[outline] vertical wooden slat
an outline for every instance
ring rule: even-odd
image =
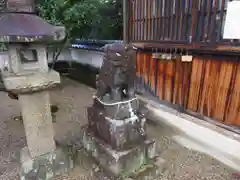
[[[141,40],[144,40],[145,34],[145,28],[146,30],[145,26],[146,28],[145,23],[145,0],[140,0],[141,6],[141,12],[140,10],[141,16],[141,20],[142,18],[141,25]]]
[[[180,8],[179,10],[180,6],[180,1],[176,1],[175,8],[175,22],[174,22],[176,27],[174,31],[174,35],[173,39],[176,40],[177,40],[179,29],[179,24],[180,26],[179,22],[180,14]]]
[[[175,63],[176,63],[175,68],[175,74],[174,85],[173,100],[173,104],[177,104],[179,103],[178,99],[179,95],[179,93],[178,95],[181,84],[181,80],[180,82],[181,76],[181,63],[180,58],[178,58]]]
[[[140,33],[141,29],[141,26],[140,28],[141,22],[141,17],[139,12],[140,10],[141,5],[140,7],[140,1],[135,1],[135,8],[136,10],[135,15],[137,20],[136,23],[135,31],[136,37],[135,35],[135,40],[139,40],[141,35],[140,36],[141,31]]]
[[[170,0],[171,8],[170,17],[171,15],[170,19],[170,23],[169,34],[169,38],[172,39],[173,39],[174,29],[176,28],[176,24],[174,22],[175,16],[176,16],[174,12],[175,10],[175,6],[174,6],[176,1],[174,0]]]
[[[128,41],[132,39],[133,37],[133,33],[132,35],[133,29],[133,18],[134,14],[133,7],[133,2],[132,1],[128,1],[128,7],[129,5],[128,12],[129,15],[128,20],[128,29],[129,27],[128,31],[128,35],[127,33],[128,39]]]
[[[191,23],[190,38],[190,40],[189,38],[190,42],[192,42],[196,40],[197,20],[198,17],[197,16],[198,7],[199,3],[199,0],[191,0],[192,2],[192,7],[191,12],[192,16]]]
[[[211,16],[212,8],[213,0],[208,0],[207,3],[208,1],[207,6],[207,22],[205,23],[204,38],[206,42],[209,38],[209,34],[211,25]]]
[[[167,28],[166,21],[166,1],[168,0],[163,0],[162,9],[162,25],[161,36],[161,40],[164,40],[165,36],[165,32]]]
[[[240,125],[240,88],[239,90],[240,84],[240,64],[239,62],[235,64],[236,68],[236,73],[234,73],[234,76],[236,76],[232,78],[234,78],[233,88],[231,92],[230,103],[228,105],[226,114],[226,118],[225,123],[230,124],[236,125]]]
[[[161,61],[159,61],[158,64],[158,80],[157,87],[158,91],[157,93],[160,100],[163,100],[164,99],[163,96],[164,80],[164,63]]]
[[[213,13],[212,17],[213,15],[212,19],[211,30],[210,34],[211,38],[210,37],[210,41],[213,45],[216,41],[216,34],[217,36],[216,32],[217,18],[218,2],[220,0],[214,0],[213,9]]]
[[[185,8],[184,10],[185,4],[185,0],[181,0],[183,1],[180,1],[180,14],[179,27],[179,31],[177,39],[180,40],[184,40],[182,36],[183,35],[182,31],[183,33],[183,24],[184,12]]]
[[[165,39],[168,40],[170,39],[170,32],[169,32],[171,24],[170,25],[171,13],[171,4],[169,3],[172,3],[168,0],[166,2],[166,28],[165,35]]]
[[[166,64],[165,68],[166,66],[165,73],[165,80],[164,84],[165,82],[164,93],[164,100],[169,101],[167,102],[172,102],[172,97],[173,85],[174,69],[174,63],[175,62],[171,61],[164,64]]]
[[[159,38],[158,40],[162,40],[163,28],[163,19],[162,14],[163,2],[164,1],[160,0],[159,7],[159,11],[158,9],[159,13],[159,28],[158,26],[159,32],[157,33],[159,33],[158,37],[159,35]]]
[[[233,71],[233,63],[225,61],[223,62],[221,62],[221,67],[218,80],[216,78],[216,81],[218,81],[218,89],[216,95],[216,103],[213,115],[213,117],[223,122],[226,105],[227,100],[228,96],[228,90],[230,87],[232,71]]]
[[[187,37],[187,31],[188,17],[188,12],[187,14],[188,11],[187,10],[189,2],[189,0],[185,0],[184,7],[183,23],[183,30],[182,28],[183,35],[183,39],[185,39],[186,41]]]
[[[180,82],[179,87],[178,93],[177,104],[178,104],[182,106],[184,105],[184,93],[185,95],[184,90],[184,83],[183,85],[184,79],[184,73],[185,75],[184,68],[184,63],[182,62],[180,62],[179,66],[180,66],[178,70],[179,72],[179,84]]]
[[[222,0],[221,3],[222,1],[220,11],[221,11],[220,14],[220,22],[219,31],[217,39],[220,40],[222,39],[221,35],[222,37],[222,29],[224,16],[225,4],[226,0]]]
[[[153,9],[155,13],[154,15],[153,28],[153,40],[157,40],[157,35],[158,21],[158,10],[157,12],[158,2],[160,1],[156,0],[153,0],[154,6],[153,4]]]
[[[206,115],[207,111],[207,105],[208,93],[210,86],[211,80],[210,76],[211,78],[211,60],[205,59],[204,59],[206,66],[205,64],[204,82],[203,82],[201,98],[199,102],[199,106],[198,104],[200,114]]]
[[[150,27],[149,19],[150,21],[150,17],[148,16],[150,16],[150,12],[149,8],[150,6],[149,1],[151,0],[145,0],[146,15],[145,18],[146,23],[145,26],[145,33],[144,40],[148,40],[149,36],[150,29],[149,25]]]
[[[204,86],[204,83],[206,76],[205,77],[206,71],[206,65],[207,61],[205,61],[205,57],[203,56],[199,56],[199,60],[200,58],[202,62],[202,70],[200,75],[201,75],[200,85],[199,89],[200,87],[199,97],[197,98],[198,100],[197,105],[198,103],[198,108],[197,110],[199,113],[200,109],[200,105],[199,107],[202,98],[203,96],[203,92],[202,90]]]
[[[141,35],[141,26],[140,28],[141,22],[141,17],[139,12],[140,8],[140,3],[136,3],[139,1],[135,1],[136,14],[135,12],[136,19],[135,32],[135,40],[140,40],[141,38],[140,39]]]
[[[141,40],[146,40],[147,26],[147,0],[143,0],[142,2],[143,12],[143,25],[142,29],[143,33],[143,39]]]
[[[147,70],[148,72],[147,63],[147,54],[144,53],[143,58],[143,70],[144,82],[147,83],[148,79],[148,75]]]
[[[152,40],[152,34],[153,36],[152,32],[153,28],[152,27],[153,22],[152,24],[153,19],[152,14],[152,8],[153,10],[152,5],[152,1],[154,0],[148,0],[149,8],[148,12],[149,10],[149,27],[148,32],[149,36],[148,36],[147,40]]]
[[[137,35],[138,37],[137,30],[138,17],[137,14],[138,10],[136,5],[136,1],[133,1],[133,19],[132,24],[133,22],[132,29],[132,36],[131,40],[137,40]]]
[[[161,5],[161,1],[159,0],[157,0],[156,3],[156,23],[157,21],[156,26],[155,39],[158,40],[160,40],[160,31],[161,23],[160,22],[161,18],[160,17],[161,13],[160,9]]]
[[[207,116],[209,117],[213,117],[213,115],[215,108],[216,103],[215,103],[217,100],[216,95],[218,91],[218,84],[219,74],[221,66],[221,62],[213,59],[209,59],[211,60],[211,76],[208,78],[210,79],[209,82],[210,82],[209,87],[210,85],[209,90],[207,96],[208,96],[207,103]]]
[[[157,87],[158,83],[158,68],[159,60],[157,59],[155,59],[155,68],[154,66],[155,74],[154,72],[155,78],[155,83],[154,81],[155,85],[154,94],[157,98],[158,96],[158,85]]]
[[[183,96],[182,98],[183,102],[183,106],[186,110],[187,108],[189,98],[190,88],[190,84],[192,69],[192,63],[184,62],[186,63],[183,63],[184,68],[183,69]]]
[[[204,30],[205,24],[204,26],[205,22],[204,24],[205,19],[205,15],[206,11],[207,0],[202,0],[202,5],[200,9],[200,14],[201,12],[199,22],[201,26],[200,29],[200,33],[199,31],[200,35],[200,41],[203,41],[204,39],[204,32],[205,28]]]
[[[191,83],[189,95],[189,99],[187,107],[191,110],[196,112],[198,108],[198,100],[200,91],[200,87],[202,75],[203,67],[203,61],[197,57],[196,56],[193,60],[192,71],[191,79]]]
[[[156,76],[155,78],[155,73],[156,67],[155,69],[156,63],[156,59],[154,59],[151,55],[150,64],[150,68],[149,79],[150,77],[149,81],[152,92],[154,92],[156,87],[155,86],[155,82]]]

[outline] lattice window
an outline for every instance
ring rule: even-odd
[[[222,41],[223,28],[225,23],[227,3],[232,0],[133,0],[133,9],[134,13],[132,22],[134,27],[132,33],[132,40],[136,41],[175,41],[173,42],[179,41],[188,43],[197,42],[205,43],[216,42]]]

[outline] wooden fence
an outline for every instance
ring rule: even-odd
[[[186,110],[189,110],[200,115],[206,116],[224,123],[234,125],[240,125],[240,65],[238,57],[232,57],[234,60],[229,61],[229,56],[196,55],[194,55],[192,62],[182,62],[178,57],[173,60],[164,60],[154,59],[151,53],[138,52],[137,57],[137,78],[144,84],[146,88],[151,94],[159,99],[179,106]]]
[[[137,75],[139,84],[144,85],[145,89],[159,100],[166,102],[198,115],[209,117],[223,123],[233,125],[240,125],[240,45],[239,40],[223,40],[223,33],[227,11],[227,3],[233,0],[128,0],[128,19],[127,23],[128,31],[128,35],[127,39],[135,44],[139,49],[137,56]],[[155,59],[152,52],[175,54],[175,58],[170,60]],[[191,62],[185,62],[181,61],[181,55],[190,55],[193,57]]]
[[[227,7],[227,3],[233,0],[129,0],[129,7],[128,30],[129,30],[128,34],[130,41],[137,43],[143,43],[157,47],[164,46],[162,47],[183,48],[191,48],[195,49],[199,48],[223,50],[232,50],[232,46],[240,45],[238,40],[223,40],[223,33],[226,16]],[[239,51],[240,47],[236,47]]]

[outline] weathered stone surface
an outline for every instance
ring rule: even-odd
[[[90,107],[89,109],[88,107],[88,112],[89,128],[91,128],[91,130],[95,135],[103,140],[110,146],[114,149],[128,149],[145,140],[146,136],[146,119],[139,116],[135,114],[129,117],[118,120],[110,118],[103,113],[98,108]]]
[[[51,180],[55,177],[59,175],[63,175],[69,172],[69,170],[74,167],[72,167],[72,160],[68,154],[62,150],[60,149],[53,151],[38,157],[32,158],[31,157],[29,153],[28,148],[24,148],[21,152],[20,157],[21,166],[20,173],[20,179],[23,180]]]
[[[131,44],[127,45],[116,43],[106,47],[102,66],[97,81],[97,92],[92,106],[87,109],[88,117],[88,128],[83,131],[82,138],[82,142],[84,147],[103,167],[107,171],[117,177],[121,178],[126,177],[142,168],[150,160],[154,157],[155,141],[146,141],[147,137],[146,130],[146,122],[144,109],[139,103],[138,99],[136,98],[134,85],[135,75],[135,68],[136,53],[133,46]]]
[[[54,139],[54,135],[52,123],[52,118],[50,110],[50,102],[49,93],[45,91],[36,93],[33,94],[19,95],[19,101],[21,106],[23,119],[25,130],[27,142],[29,150],[31,157],[36,157],[47,153],[55,150],[56,146],[55,145]]]
[[[120,101],[116,103],[107,103],[103,101],[96,97],[94,97],[94,103],[92,107],[98,109],[106,116],[110,118],[118,120],[122,120],[126,118],[130,118],[132,115],[132,113],[135,113],[140,115],[141,112],[139,112],[139,100],[135,97],[131,99]]]
[[[48,23],[43,19],[35,14],[36,12],[36,6],[34,0],[5,0],[0,2],[0,10],[1,14],[0,21],[0,42],[9,42],[20,43],[39,42],[44,43],[54,41],[60,41],[64,39],[66,35],[66,31],[64,27],[59,28]]]
[[[82,132],[81,139],[82,137],[82,144],[89,154],[93,156],[104,169],[106,171],[117,178],[122,178],[127,177],[135,172],[136,172],[144,166],[148,164],[155,156],[155,141],[151,140],[146,140],[141,143],[140,143],[134,148],[132,148],[128,150],[123,150],[117,151],[113,149],[107,144],[100,140],[99,138],[95,137],[87,127],[85,127]]]
[[[134,82],[136,74],[135,75],[136,62],[135,64],[136,58],[136,53],[132,45],[126,46],[124,44],[118,43],[107,46],[105,50],[106,54],[104,56],[103,63],[99,75],[97,83],[97,92],[96,96],[102,100],[107,101],[114,102],[118,102],[123,100],[130,99],[135,97]]]
[[[39,91],[45,90],[56,87],[56,86],[60,85],[60,78],[59,73],[53,70],[50,71],[46,73],[42,72],[36,73],[31,73],[27,75],[18,76],[10,75],[5,75],[4,80],[3,78],[4,84],[7,90],[15,94],[22,94],[31,93]]]

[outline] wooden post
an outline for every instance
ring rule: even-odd
[[[129,40],[129,8],[128,4],[129,6],[128,0],[123,0],[123,38],[124,44],[128,44]]]

